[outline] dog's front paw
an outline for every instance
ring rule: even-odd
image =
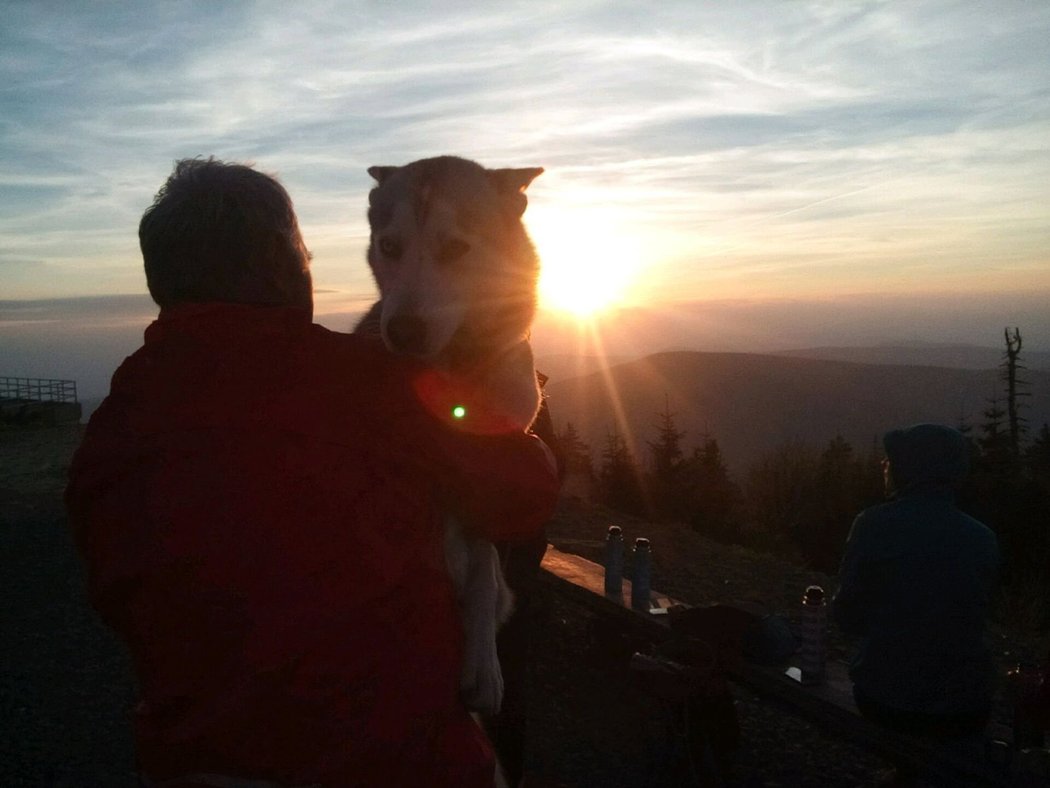
[[[523,430],[527,429],[533,422],[540,408],[542,395],[537,380],[531,347],[525,339],[503,352],[499,360],[499,364],[489,371],[484,384],[486,395],[491,398],[494,408]]]
[[[465,655],[460,685],[461,699],[468,710],[487,716],[494,716],[499,712],[504,692],[504,681],[498,660],[493,649],[492,655],[469,654]]]

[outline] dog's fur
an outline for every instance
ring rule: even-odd
[[[528,334],[535,310],[539,261],[520,219],[527,204],[524,191],[542,168],[489,170],[465,159],[447,156],[417,161],[404,166],[374,166],[367,171],[378,182],[369,195],[370,244],[367,257],[381,296],[354,330],[379,333],[390,350],[420,358],[437,369],[469,381],[486,399],[484,405],[525,431],[539,410],[540,397]],[[496,652],[496,629],[510,614],[513,602],[492,543],[467,537],[452,517],[448,520],[445,544],[446,560],[460,600],[466,640],[460,691],[468,708],[488,715],[499,711],[504,684]]]

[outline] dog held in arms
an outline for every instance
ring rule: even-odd
[[[535,309],[539,261],[520,219],[528,203],[524,191],[543,168],[487,169],[466,159],[445,156],[417,161],[403,166],[373,166],[367,171],[378,182],[369,195],[370,244],[367,257],[381,296],[355,328],[356,332],[379,333],[390,351],[417,357],[440,372],[466,381],[505,422],[525,431],[534,421],[542,401],[528,336]],[[496,648],[496,632],[512,611],[513,598],[505,582],[494,544],[466,536],[453,517],[446,519],[445,558],[459,598],[466,640],[460,692],[468,709],[491,716],[499,710],[504,688]]]

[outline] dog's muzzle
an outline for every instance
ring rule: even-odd
[[[424,355],[427,349],[427,325],[421,318],[410,315],[398,315],[390,319],[385,329],[385,338],[392,350],[401,354],[420,356]]]

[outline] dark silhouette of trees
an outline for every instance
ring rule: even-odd
[[[757,546],[778,552],[799,553],[793,542],[793,536],[801,530],[806,520],[807,503],[818,458],[813,448],[797,440],[785,443],[758,459],[748,470],[745,486],[747,509],[751,526],[751,541]]]
[[[984,420],[979,427],[981,436],[977,441],[980,450],[977,457],[978,465],[993,477],[1000,480],[1009,476],[1014,469],[1009,432],[1004,422],[1007,414],[1001,405],[997,394],[988,401],[988,406],[983,412]]]
[[[566,495],[587,500],[594,498],[597,485],[590,446],[582,440],[573,422],[568,422],[562,432],[557,435],[562,461],[564,465],[563,491]]]
[[[998,396],[993,396],[980,427],[971,475],[960,494],[961,507],[987,524],[997,533],[1002,554],[1002,573],[1006,599],[1012,599],[1015,606],[1022,598],[1027,611],[1026,617],[1032,625],[1050,625],[1050,581],[1046,569],[1050,564],[1050,474],[1047,463],[1050,458],[1050,429],[1045,424],[1029,447],[1024,447],[1025,419],[1020,415],[1026,382],[1019,377],[1022,342],[1020,331],[1006,329],[1004,335],[1006,345],[999,378],[1004,383],[1005,409]]]
[[[649,475],[648,486],[652,501],[653,515],[661,519],[676,520],[683,520],[689,515],[690,503],[685,478],[684,458],[681,443],[686,434],[678,430],[665,395],[665,408],[658,416],[656,441],[647,441],[652,470]]]
[[[1032,479],[1046,495],[1050,496],[1050,425],[1044,423],[1031,444],[1027,449],[1025,457]]]
[[[811,507],[809,524],[794,537],[808,563],[822,571],[833,573],[837,569],[844,544],[853,520],[861,510],[884,499],[884,486],[879,458],[873,451],[868,457],[856,456],[851,445],[840,436],[836,436],[826,447],[818,460],[810,502]]]
[[[740,511],[743,497],[739,487],[731,478],[716,439],[706,435],[700,446],[695,449],[691,457],[683,463],[681,471],[687,508],[686,521],[695,530],[705,535],[723,542],[741,542]]]
[[[671,483],[674,479],[683,459],[683,453],[681,447],[681,440],[686,433],[679,431],[674,423],[674,414],[670,412],[668,401],[665,395],[665,406],[664,411],[658,414],[659,420],[657,427],[657,440],[648,442],[653,464],[653,475],[658,479]]]
[[[686,433],[678,429],[665,396],[665,408],[658,416],[656,440],[648,442],[652,469],[648,485],[652,503],[652,513],[659,518],[686,523],[696,531],[721,541],[738,540],[739,520],[737,515],[741,499],[740,491],[731,478],[716,439],[705,436],[690,456],[686,457],[681,445]]]
[[[602,452],[602,460],[599,472],[599,486],[601,502],[611,508],[631,514],[643,515],[647,513],[646,498],[641,481],[641,472],[623,437],[615,431],[610,431],[607,435],[605,447]]]
[[[752,543],[785,553],[821,571],[833,573],[837,570],[845,540],[853,520],[861,510],[882,500],[884,496],[879,453],[874,445],[867,454],[858,456],[851,445],[841,436],[835,436],[820,453],[808,445],[797,441],[785,444],[760,459],[749,470],[746,492],[752,527]]]
[[[557,437],[562,450],[568,473],[580,473],[589,478],[593,477],[594,473],[590,446],[582,440],[573,422],[567,422],[565,428]]]

